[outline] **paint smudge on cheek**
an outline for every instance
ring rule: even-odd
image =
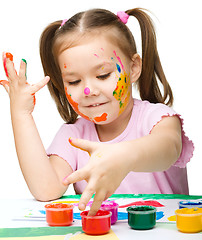
[[[65,93],[68,101],[76,113],[85,119],[86,119],[95,123],[98,122],[106,121],[107,119],[107,113],[104,113],[100,116],[96,117],[92,119],[80,112],[79,108],[78,103],[75,102],[72,98],[70,94],[68,94],[67,89],[67,87],[65,87]]]
[[[97,117],[94,118],[95,122],[102,122],[107,120],[107,113],[103,113],[101,116]]]
[[[125,73],[123,74],[121,73],[117,83],[117,85],[114,91],[113,92],[113,96],[119,101],[119,105],[120,109],[119,114],[121,114],[127,105],[129,101],[130,96],[130,92],[128,88],[130,84],[130,77]]]
[[[96,54],[93,55],[96,56],[98,58],[100,57]]]
[[[123,70],[124,71],[125,71],[124,67],[120,58],[116,53],[115,49],[113,52],[115,56],[119,62],[121,66],[121,67]]]
[[[128,104],[130,96],[129,85],[130,87],[130,76],[125,72],[124,67],[121,61],[120,56],[119,58],[114,50],[114,53],[115,55],[121,66],[121,68],[120,68],[119,64],[116,64],[117,69],[120,74],[118,77],[117,75],[118,79],[117,84],[115,89],[113,92],[113,96],[118,100],[119,104],[119,109],[120,107],[119,114],[119,115],[123,112],[125,108]],[[123,72],[122,74],[121,69],[122,68]]]
[[[82,117],[88,120],[90,120],[90,118],[82,113],[80,111],[78,106],[78,102],[77,104],[72,98],[71,95],[67,93],[67,89],[65,86],[65,93],[68,101],[73,108],[75,112],[81,116]]]
[[[121,69],[119,65],[120,64],[116,64],[117,69],[119,73],[121,73]]]
[[[67,67],[67,65],[65,63],[64,66],[65,70]]]

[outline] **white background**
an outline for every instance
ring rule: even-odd
[[[58,1],[44,0],[40,1],[14,0],[0,2],[0,52],[7,51],[13,53],[16,69],[19,69],[19,63],[21,58],[25,58],[28,63],[28,82],[33,83],[37,82],[43,78],[43,73],[40,61],[39,52],[39,41],[40,35],[44,28],[51,22],[64,19],[69,18],[76,13],[91,8],[105,8],[113,12],[122,11],[137,7],[149,9],[153,14],[153,19],[156,27],[157,35],[157,41],[160,58],[168,80],[173,90],[175,98],[174,109],[183,116],[186,134],[192,139],[195,145],[195,149],[194,156],[188,165],[188,174],[190,190],[190,194],[202,195],[202,188],[201,184],[202,180],[202,129],[201,98],[202,78],[201,74],[202,64],[202,34],[201,25],[202,21],[201,6],[201,1],[197,0],[188,1],[184,0],[171,0],[167,1],[153,0],[134,0],[114,1],[104,0],[100,1],[90,0],[79,0],[70,1],[66,0]],[[31,196],[23,177],[16,156],[9,111],[9,99],[5,90],[0,85],[0,198],[26,198]],[[47,148],[59,127],[63,122],[59,115],[46,87],[36,94],[36,106],[33,114],[45,147]],[[141,53],[140,38],[140,34],[137,27],[137,31],[133,31],[138,47],[138,52]],[[0,79],[6,79],[2,64],[0,64]],[[128,24],[131,30],[136,21],[131,17]],[[68,192],[73,193],[72,187]]]

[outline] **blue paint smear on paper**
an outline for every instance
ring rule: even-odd
[[[73,213],[73,218],[78,220],[82,220],[81,219],[80,213]]]
[[[39,210],[40,213],[45,215],[46,213],[46,211],[44,210]]]
[[[158,220],[164,217],[164,212],[162,211],[158,211],[160,212],[156,212],[156,220]]]
[[[118,212],[118,220],[124,220],[128,219],[128,213],[120,212]]]
[[[127,220],[128,218],[128,213],[122,212],[118,212],[118,220]],[[160,212],[156,212],[156,220],[158,220],[164,217],[164,212],[162,211],[158,211]],[[78,220],[82,220],[81,219],[80,213],[73,213],[73,218]]]

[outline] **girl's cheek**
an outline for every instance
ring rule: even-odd
[[[65,93],[68,101],[71,105],[75,111],[78,111],[78,103],[74,100],[73,99],[73,98],[71,93],[67,91],[67,87],[65,87]]]

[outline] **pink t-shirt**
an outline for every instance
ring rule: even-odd
[[[182,129],[182,151],[179,158],[167,171],[157,172],[130,172],[124,179],[115,192],[117,194],[189,194],[188,186],[186,165],[190,160],[193,154],[194,147],[192,142],[185,135],[183,128],[183,121],[179,114],[178,114],[171,108],[163,104],[152,104],[147,101],[143,101],[134,99],[134,106],[130,120],[125,130],[119,136],[112,140],[105,143],[115,143],[137,139],[149,134],[154,126],[164,117],[174,116],[178,116],[181,121]],[[68,141],[69,137],[85,139],[99,142],[99,140],[94,123],[91,122],[80,117],[75,124],[63,124],[56,135],[53,141],[47,150],[47,155],[57,155],[66,160],[74,171],[83,167],[87,164],[89,157],[88,153],[70,145]],[[87,183],[83,180],[74,184],[75,192],[80,195],[84,190]]]

